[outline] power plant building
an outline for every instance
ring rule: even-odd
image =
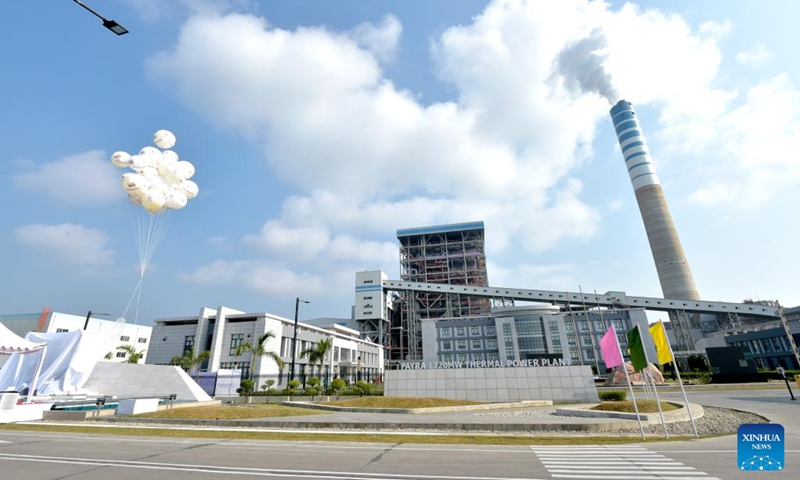
[[[399,244],[401,279],[412,282],[484,286],[488,285],[485,253],[484,222],[474,222],[403,229],[396,231]],[[414,359],[422,356],[422,340],[421,321],[429,319],[470,317],[488,315],[491,306],[489,299],[465,295],[445,293],[417,293],[407,293],[400,303],[399,320],[401,342],[395,350],[397,359]]]

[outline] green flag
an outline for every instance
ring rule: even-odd
[[[641,371],[647,367],[647,362],[641,335],[640,336],[638,325],[637,325],[627,333],[627,337],[631,362],[635,372]]]

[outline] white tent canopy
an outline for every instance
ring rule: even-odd
[[[39,344],[26,340],[12,332],[4,325],[0,322],[0,353],[7,354],[12,354],[16,353],[27,354],[41,350],[46,345],[42,344]]]
[[[96,363],[103,359],[118,333],[114,332],[88,332],[79,330],[59,333],[45,333],[29,332],[25,338],[35,344],[46,344],[47,348],[38,363],[29,355],[13,354],[0,371],[0,390],[11,386],[20,391],[28,387],[29,394],[49,395],[79,392],[88,379]],[[33,382],[27,383],[37,370],[41,371],[38,390]]]
[[[7,354],[20,354],[25,355],[41,351],[39,358],[34,369],[28,395],[28,401],[35,390],[39,375],[41,371],[42,362],[46,353],[46,343],[36,343],[22,338],[12,332],[0,322],[0,353]]]

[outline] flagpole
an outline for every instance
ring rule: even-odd
[[[631,382],[630,377],[627,370],[627,365],[618,339],[616,336],[616,331],[613,325],[610,328],[614,330],[615,342],[617,345],[622,363],[621,365],[626,377],[634,407],[635,412],[638,423],[640,429],[642,440],[644,441],[646,440],[639,412]]]
[[[569,301],[569,296],[568,292],[564,292],[567,299],[567,307],[570,313],[576,344],[576,348],[580,364],[584,364],[583,354],[581,345],[580,341],[580,337],[575,319],[574,314]]]
[[[664,418],[662,409],[660,404],[660,400],[655,385],[655,381],[653,377],[653,389],[655,396],[656,405],[657,405],[660,417],[665,434],[665,438],[669,438],[668,432]],[[646,364],[645,370],[648,370],[650,364],[647,353],[645,344],[643,338],[641,328],[637,328],[642,348],[642,352],[644,353]],[[644,382],[644,373],[642,376]]]
[[[684,398],[687,411],[689,415],[695,436],[699,436],[695,422],[691,410],[686,392],[683,384],[680,375],[675,355],[672,349],[670,341],[665,328],[663,324],[663,321],[659,320],[659,324],[660,322],[672,359],[672,364]]]

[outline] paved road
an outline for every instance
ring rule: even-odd
[[[285,479],[436,480],[537,479],[708,480],[797,479],[800,475],[800,406],[775,391],[695,392],[689,395],[691,402],[754,411],[786,427],[786,471],[764,473],[741,472],[736,467],[736,438],[731,436],[693,441],[625,446],[534,446],[530,447],[448,446],[256,441],[117,437],[44,433],[0,432],[0,478],[28,480],[86,480],[225,479],[267,477]]]

